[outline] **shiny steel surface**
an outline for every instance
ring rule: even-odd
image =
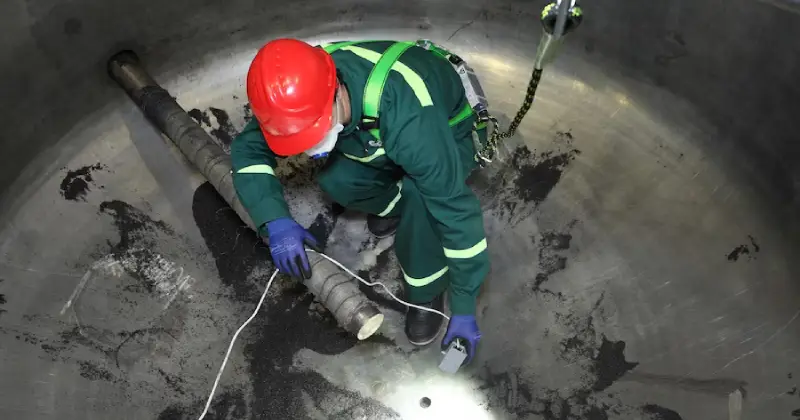
[[[358,343],[289,280],[276,283],[262,314],[240,338],[215,403],[217,419],[372,418],[439,419],[454,413],[462,418],[525,419],[791,419],[799,413],[800,283],[798,96],[800,20],[794,2],[744,0],[651,2],[595,0],[582,3],[587,16],[579,29],[564,40],[559,58],[545,72],[531,112],[497,163],[471,180],[483,204],[493,268],[478,305],[483,342],[475,365],[454,378],[437,373],[438,346],[414,351],[402,334],[402,313],[375,293],[386,318],[377,338]],[[0,144],[0,344],[0,419],[185,419],[198,415],[232,333],[250,313],[271,269],[265,249],[137,109],[108,77],[105,63],[115,51],[134,48],[155,78],[224,146],[246,118],[244,84],[248,63],[263,42],[277,36],[300,36],[312,42],[358,38],[433,39],[463,56],[480,77],[494,111],[506,124],[521,102],[541,33],[537,17],[545,2],[365,1],[94,1],[10,0],[0,4],[3,134]],[[293,215],[328,238],[328,253],[374,280],[396,282],[399,271],[388,241],[369,238],[361,216],[332,210],[308,177],[315,169],[302,162],[280,168]]]

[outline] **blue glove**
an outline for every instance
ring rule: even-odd
[[[468,353],[464,365],[470,363],[476,353],[478,343],[481,337],[475,316],[471,315],[453,315],[450,320],[442,345],[443,350],[447,348],[455,338],[461,338],[466,345]]]
[[[269,244],[270,250],[274,263],[280,271],[298,278],[307,279],[311,277],[311,268],[305,249],[306,243],[313,248],[318,248],[316,239],[305,229],[294,220],[288,217],[277,219],[267,223],[266,227],[268,234]]]

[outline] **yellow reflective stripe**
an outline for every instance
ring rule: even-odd
[[[327,43],[320,45],[326,52],[330,54],[338,50],[351,45],[364,42],[366,41],[348,41],[346,42]]]
[[[264,174],[275,175],[273,168],[271,166],[263,164],[256,165],[252,165],[241,169],[236,173],[243,174]]]
[[[395,207],[397,203],[398,203],[402,196],[402,181],[397,182],[398,192],[397,194],[384,211],[378,214],[379,217],[384,217],[390,213]]]
[[[433,105],[432,99],[428,90],[422,78],[414,71],[404,64],[398,61],[393,64],[392,69],[399,72],[403,77],[407,83],[412,89],[423,107],[429,106]],[[361,47],[351,46],[347,46],[340,49],[352,52],[357,55],[375,64],[380,60],[381,54]]]
[[[377,63],[381,56],[381,54],[365,48],[353,46],[347,46],[342,48],[343,50],[350,51],[359,56],[373,63]]]
[[[444,248],[444,253],[447,258],[458,259],[467,259],[472,258],[476,256],[487,249],[487,241],[485,238],[479,242],[475,245],[467,249],[459,250]]]
[[[352,155],[345,153],[343,153],[345,157],[349,158],[349,159],[361,162],[366,163],[370,162],[375,159],[386,154],[385,148],[378,148],[372,155],[364,157],[360,157]]]
[[[401,74],[412,89],[419,100],[422,107],[432,106],[433,102],[429,92],[423,80],[419,75],[404,64],[398,61],[392,67],[392,69],[397,71]]]
[[[414,287],[422,287],[432,283],[442,277],[446,273],[447,273],[450,267],[444,267],[444,268],[429,276],[422,278],[415,278],[408,275],[402,267],[401,268],[405,281],[410,285]]]

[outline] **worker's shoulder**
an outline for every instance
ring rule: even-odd
[[[363,54],[359,54],[358,49],[365,50],[373,53],[377,53],[376,57],[378,57],[384,53],[389,47],[398,41],[385,40],[373,41],[364,40],[366,41],[340,41],[324,45],[335,46],[338,44],[344,45],[344,47],[336,48],[331,54],[335,62],[355,60],[364,60],[366,59]]]
[[[406,105],[414,107],[430,101],[443,102],[449,104],[449,98],[458,96],[463,90],[460,80],[447,60],[427,50],[413,44],[405,49],[388,72],[381,86],[381,96],[382,106],[401,106]],[[383,41],[343,42],[346,46],[332,53],[337,68],[346,80],[366,84],[369,78],[382,75],[374,71],[375,65],[390,47],[400,42],[407,43],[407,41],[387,40]]]
[[[367,61],[372,65],[392,46],[398,43],[409,43],[409,41],[381,40],[375,41],[366,41],[356,42],[352,44],[348,41],[340,41],[348,46],[335,50],[331,54],[337,64],[341,62],[358,61]],[[442,61],[423,48],[413,45],[405,50],[397,60],[412,69],[422,67],[430,66],[438,68],[442,65]],[[368,54],[359,51],[367,50]]]

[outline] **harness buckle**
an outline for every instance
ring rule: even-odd
[[[361,122],[358,126],[363,130],[372,130],[380,128],[379,119],[380,118],[368,116],[363,116]]]

